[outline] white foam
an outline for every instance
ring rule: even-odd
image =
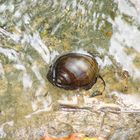
[[[23,16],[24,22],[25,24],[29,24],[30,22],[30,18],[28,14],[26,14]]]
[[[120,13],[127,15],[133,18],[136,22],[140,23],[140,15],[139,17],[140,13],[140,1],[138,0],[130,0],[130,2],[125,0],[116,0],[114,1],[118,4],[118,8],[120,11]]]
[[[115,92],[110,93],[110,95],[116,95],[118,97],[117,102],[121,105],[119,106],[125,105],[126,108],[129,107],[128,109],[135,109],[133,110],[138,109],[140,110],[140,95],[138,94],[132,94],[134,93],[130,94],[126,94],[119,92],[113,91]]]
[[[4,77],[5,73],[2,65],[0,62],[0,77]]]
[[[50,57],[50,62],[52,62],[56,57],[57,56],[59,55],[58,51],[52,51]]]
[[[40,83],[44,85],[45,83],[45,81],[40,72],[38,67],[36,63],[34,61],[32,68],[31,68],[34,73],[36,77],[40,82]]]
[[[8,59],[13,61],[16,62],[20,62],[19,59],[19,54],[13,49],[4,48],[0,47],[0,53],[4,54],[7,58],[8,56]]]
[[[50,60],[50,52],[46,45],[43,43],[38,32],[37,32],[33,34],[33,36],[30,35],[26,37],[26,34],[25,36],[26,38],[24,39],[28,39],[25,41],[29,41],[29,42],[33,48],[37,51],[46,63],[49,64]]]
[[[113,57],[114,55],[115,60],[121,64],[123,68],[123,69],[127,70],[134,79],[136,78],[140,78],[140,70],[135,66],[133,62],[136,56],[136,54],[128,55],[124,50],[127,44],[127,47],[132,47],[138,51],[139,53],[140,51],[140,46],[139,48],[140,40],[140,31],[138,31],[137,27],[133,26],[130,26],[129,24],[122,20],[123,19],[119,16],[117,17],[116,17],[114,22],[113,24],[113,28],[114,32],[110,41],[111,47],[110,45],[109,51],[109,55],[110,53]]]
[[[112,64],[112,62],[108,56],[105,56],[104,59],[102,59],[98,57],[96,57],[96,59],[100,67],[103,68],[106,66],[108,66]]]
[[[91,54],[90,54],[82,48],[72,51],[74,52],[84,54],[91,56]]]
[[[31,79],[30,75],[29,75],[25,72],[24,71],[23,77],[22,81],[23,79],[23,86],[25,90],[31,88],[32,87],[32,83],[33,83]]]
[[[3,13],[7,8],[6,4],[4,3],[5,4],[1,4],[0,7],[0,13]]]
[[[15,64],[13,65],[16,69],[20,70],[25,71],[26,69],[24,65],[22,64]]]
[[[0,33],[6,36],[11,39],[17,43],[19,43],[21,36],[15,33],[11,33],[7,31],[0,27]]]

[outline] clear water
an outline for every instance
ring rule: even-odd
[[[36,140],[48,133],[52,135],[59,136],[67,135],[73,132],[81,132],[90,136],[101,136],[111,140],[135,140],[139,139],[140,127],[140,56],[140,0],[106,0],[102,1],[92,0],[39,0],[24,0],[1,0],[0,3],[0,139],[11,140],[22,139],[20,140],[31,139]],[[89,95],[96,89],[101,87],[100,80],[90,91],[68,91],[52,86],[46,78],[49,66],[53,63],[53,60],[57,55],[66,53],[71,52],[90,53],[96,56],[100,67],[100,72],[106,82],[106,89],[103,95],[95,98],[89,98]],[[80,107],[88,107],[93,111],[83,110],[78,110],[72,111],[59,108],[59,103],[74,105]]]

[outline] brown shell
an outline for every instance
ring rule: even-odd
[[[97,78],[99,75],[99,69],[98,64],[94,58],[94,57],[85,54],[73,53],[69,53],[59,57],[50,68],[48,73],[47,76],[48,80],[54,85],[61,88],[68,89],[72,90],[82,88],[87,90],[91,88],[96,82]]]

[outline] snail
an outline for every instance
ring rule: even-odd
[[[91,89],[92,87],[96,82],[99,77],[102,81],[104,86],[102,91],[101,92],[99,91],[95,92],[92,96],[101,95],[105,89],[105,82],[99,73],[99,68],[98,64],[96,60],[93,56],[87,54],[73,53],[68,53],[58,57],[55,62],[51,65],[47,75],[47,79],[54,85],[60,88],[62,88],[68,90],[84,89],[87,90]]]

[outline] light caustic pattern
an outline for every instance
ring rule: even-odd
[[[84,101],[85,105],[95,105],[95,110],[97,111],[107,104],[96,99],[89,99],[87,96],[82,98],[75,94],[69,97],[62,93],[67,91],[61,91],[51,87],[46,78],[48,67],[59,54],[69,51],[83,53],[87,54],[89,52],[97,54],[97,60],[102,71],[107,67],[114,65],[114,60],[119,65],[118,67],[129,72],[132,81],[136,81],[139,82],[140,74],[140,46],[139,48],[140,40],[140,28],[139,30],[140,22],[140,4],[139,0],[114,0],[114,3],[109,0],[102,1],[90,0],[39,0],[26,1],[20,0],[16,1],[14,0],[0,2],[0,105],[1,103],[0,112],[2,119],[0,126],[0,138],[4,138],[8,137],[8,131],[9,134],[15,131],[14,125],[19,125],[18,122],[14,122],[13,119],[22,120],[22,118],[28,120],[44,112],[48,112],[52,110],[52,106],[57,98],[59,103],[70,104],[77,104]],[[108,85],[107,89],[109,93],[109,98],[117,97],[118,99],[116,103],[123,111],[129,112],[135,108],[138,110],[138,106],[139,96],[128,95],[123,95],[123,92],[112,89],[115,91],[109,90],[113,85]],[[110,133],[111,129],[108,124],[105,129],[104,133]],[[131,90],[127,93],[138,93],[139,89],[134,90],[136,91]],[[24,134],[19,132],[23,130],[21,128],[16,135],[23,134],[22,138],[26,132],[23,129]],[[60,119],[67,114],[63,112],[60,116],[56,116]],[[128,135],[129,130],[127,131],[124,130],[124,134]],[[81,63],[77,63],[78,67],[82,67]],[[6,125],[10,128],[7,130],[4,129]],[[95,128],[92,132],[98,132]],[[13,131],[11,132],[10,127],[13,127]],[[131,118],[125,119],[129,122]],[[136,103],[132,104],[132,99]],[[87,128],[87,132],[92,129]],[[77,115],[74,119],[78,119]],[[118,118],[114,118],[113,122]],[[55,97],[60,95],[62,97]],[[78,126],[75,128],[79,130]],[[78,114],[81,119],[83,118]],[[82,124],[82,120],[81,122],[78,124]],[[115,133],[113,137],[116,137]],[[121,119],[123,122],[123,117]]]

